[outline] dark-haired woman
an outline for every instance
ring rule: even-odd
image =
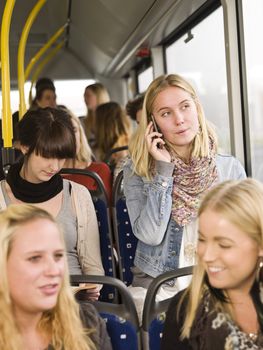
[[[95,212],[91,197],[87,189],[81,185],[63,179],[58,173],[63,167],[66,159],[73,158],[76,152],[76,145],[74,132],[70,116],[65,111],[51,108],[29,110],[18,124],[18,137],[21,150],[24,156],[22,161],[11,166],[7,178],[0,182],[0,206],[2,210],[12,203],[30,203],[46,210],[54,216],[63,227],[66,243],[70,274],[83,274],[104,275],[101,259],[98,226]],[[90,299],[97,299],[100,291],[96,289],[89,293]]]
[[[44,79],[38,81],[36,85],[36,93],[35,97],[32,102],[31,108],[39,108],[37,107],[44,108],[49,107],[56,108],[57,104],[56,103],[56,92],[55,87],[53,83],[50,79],[46,78],[42,78]]]

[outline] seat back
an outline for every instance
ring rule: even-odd
[[[100,244],[103,267],[104,267],[105,275],[108,276],[116,277],[116,266],[114,258],[113,245],[113,240],[109,205],[106,192],[103,183],[98,174],[88,170],[78,169],[62,169],[61,173],[63,177],[76,182],[83,185],[88,188],[91,194],[97,217],[100,237]],[[100,296],[101,300],[109,301],[113,301],[116,296],[114,289],[108,286],[104,286],[106,287],[101,290],[101,294]],[[93,185],[95,181],[96,186]]]
[[[170,302],[172,298],[167,299],[160,301],[156,301],[156,296],[161,285],[170,280],[184,276],[192,274],[193,266],[189,266],[187,267],[179,268],[175,270],[166,272],[160,275],[154,279],[148,288],[144,304],[143,312],[142,325],[143,350],[159,350],[163,329],[165,318],[165,314],[168,309]]]
[[[112,175],[110,167],[106,163],[102,162],[93,161],[88,167],[87,170],[93,171],[99,175],[104,185],[108,198],[108,203],[111,203],[112,197],[112,181],[113,183]],[[94,183],[90,185],[90,190],[96,190],[96,183],[94,180]]]
[[[126,150],[128,150],[128,145],[124,146],[118,147],[112,149],[108,151],[105,157],[105,163],[108,163],[106,164],[111,165],[111,158],[114,153],[120,152]]]
[[[112,211],[113,223],[114,234],[119,260],[119,274],[120,278],[127,286],[131,284],[132,280],[132,275],[131,268],[133,264],[138,240],[133,233],[126,205],[125,197],[123,191],[123,171],[121,171],[118,176],[114,184],[113,191],[113,207]]]
[[[118,304],[99,301],[93,303],[99,313],[106,323],[108,333],[111,339],[113,350],[140,350],[141,348],[140,332],[138,316],[136,310],[132,297],[124,283],[119,280],[118,279],[106,276],[99,276],[71,275],[71,285],[77,285],[80,283],[96,283],[106,285],[117,290],[120,297],[120,301]]]

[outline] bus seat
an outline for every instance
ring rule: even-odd
[[[93,172],[89,170],[77,169],[71,169],[62,169],[60,173],[65,178],[74,181],[83,185],[88,188],[91,194],[97,217],[100,236],[100,244],[103,267],[104,267],[105,275],[108,276],[116,277],[116,267],[114,255],[113,244],[113,240],[110,216],[110,212],[108,200],[104,186],[102,181],[98,174]],[[100,299],[106,301],[113,301],[117,296],[114,291],[114,289],[107,285],[101,291]],[[95,189],[90,189],[91,180],[96,183]]]
[[[132,282],[133,276],[131,270],[133,263],[135,255],[138,240],[133,233],[126,205],[125,197],[123,191],[123,171],[121,171],[117,177],[113,187],[113,208],[112,212],[113,222],[114,234],[117,250],[119,261],[118,268],[119,266],[119,272],[120,278],[128,287]]]
[[[99,276],[71,275],[71,285],[77,285],[80,283],[96,283],[110,286],[112,288],[116,289],[120,297],[120,303],[113,303],[98,301],[92,303],[96,308],[102,318],[105,320],[108,333],[111,339],[113,350],[140,350],[141,348],[140,332],[138,316],[136,310],[133,300],[126,285],[121,281],[115,278],[106,276]],[[82,300],[81,303],[85,303]]]
[[[114,166],[112,164],[112,158],[111,160],[112,155],[118,152],[119,152],[123,151],[128,150],[128,145],[125,146],[117,147],[110,150],[109,150],[105,156],[105,159],[104,160],[106,164],[110,167],[112,174],[114,170]]]
[[[95,161],[96,162],[91,162],[91,163],[87,168],[87,170],[93,171],[99,175],[103,183],[108,197],[109,203],[111,203],[112,197],[112,174],[109,165],[103,162],[99,162]],[[96,183],[94,180],[89,186],[89,190],[96,190]]]
[[[147,291],[145,300],[144,304],[142,322],[142,334],[143,350],[159,350],[162,336],[163,329],[165,318],[165,314],[169,306],[169,304],[172,298],[167,299],[159,301],[156,300],[156,296],[162,284],[172,279],[192,274],[193,266],[189,266],[187,267],[179,268],[175,270],[166,272],[160,275],[153,280],[150,285]]]

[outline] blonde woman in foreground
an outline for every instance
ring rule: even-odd
[[[263,349],[263,208],[263,185],[255,179],[223,182],[211,190],[202,201],[198,214],[199,220],[199,234],[197,250],[198,261],[194,271],[191,285],[184,291],[177,294],[171,302],[167,315],[164,329],[161,350],[175,350],[203,350],[207,349],[220,350]]]
[[[51,215],[42,209],[26,204],[10,205],[7,210],[0,213],[0,264],[1,268],[0,287],[0,306],[1,310],[0,325],[0,348],[8,350],[91,350],[95,348],[89,336],[89,332],[83,328],[80,318],[78,305],[74,299],[69,282],[68,273],[63,235],[58,225]]]

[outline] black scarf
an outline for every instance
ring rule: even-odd
[[[58,174],[55,175],[48,181],[36,184],[27,181],[23,179],[20,175],[20,171],[23,165],[23,161],[12,165],[9,170],[6,180],[10,187],[14,196],[18,199],[26,203],[41,203],[46,201],[54,197],[63,190],[63,181],[62,177]]]

